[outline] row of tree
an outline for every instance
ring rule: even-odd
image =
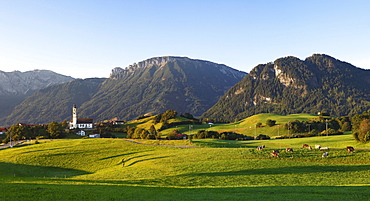
[[[346,131],[352,131],[354,136],[355,140],[363,143],[370,142],[370,112],[364,112],[361,114],[357,114],[351,117],[346,116],[342,117],[332,118],[325,118],[321,116],[318,120],[301,121],[297,120],[289,122],[284,125],[286,129],[290,131],[289,134],[293,133],[297,134],[302,133],[308,133],[309,136],[322,135],[329,135],[342,134]],[[265,123],[270,126],[272,125],[271,120],[269,120]]]
[[[5,139],[3,139],[3,143],[8,143],[10,140],[15,141],[28,139],[45,138],[52,138],[52,139],[65,137],[67,133],[65,128],[67,128],[69,124],[65,121],[61,123],[59,123],[54,121],[46,125],[23,125],[18,123],[11,126],[7,131]]]
[[[254,137],[244,135],[233,132],[224,132],[220,133],[216,131],[201,130],[197,130],[199,131],[195,134],[193,134],[192,138],[197,139],[201,139],[210,138],[215,139],[232,140],[254,140]]]
[[[126,138],[144,139],[159,139],[161,136],[159,132],[155,129],[154,125],[150,125],[152,126],[148,130],[141,128],[135,127],[127,128],[127,134]]]

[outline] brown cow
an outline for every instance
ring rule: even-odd
[[[281,152],[278,150],[273,150],[273,153],[275,153],[279,154]]]
[[[286,152],[293,152],[293,149],[291,148],[286,148]]]
[[[309,148],[307,149],[312,150],[312,147],[307,144],[303,144],[302,147],[305,148]]]
[[[272,152],[270,153],[272,157],[277,157],[278,158],[279,157],[279,153]]]
[[[347,146],[346,149],[348,153],[353,153],[354,152],[354,148],[351,146]]]

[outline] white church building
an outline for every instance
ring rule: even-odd
[[[77,116],[77,108],[75,104],[74,103],[72,110],[72,121],[70,121],[69,128],[72,129],[78,129],[76,128],[83,129],[93,129],[93,118],[78,119]]]

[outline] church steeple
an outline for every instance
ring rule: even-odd
[[[74,104],[72,110],[72,126],[70,127],[76,128],[77,126],[77,109],[76,104]]]

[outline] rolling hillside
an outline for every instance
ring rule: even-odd
[[[347,135],[327,138],[291,139],[265,141],[267,148],[261,151],[256,151],[256,141],[238,142],[234,148],[227,148],[221,143],[228,141],[213,140],[199,141],[208,143],[212,148],[192,148],[184,149],[173,147],[163,147],[137,144],[118,139],[41,140],[38,144],[25,145],[9,149],[0,150],[0,176],[1,199],[12,200],[69,200],[73,199],[86,200],[120,200],[125,199],[148,200],[239,200],[264,198],[264,200],[302,200],[315,199],[338,200],[366,200],[370,195],[368,191],[370,170],[368,166],[370,152],[363,150],[358,150],[351,155],[342,148],[347,145]],[[318,141],[323,145],[338,149],[331,149],[329,158],[321,158],[321,151],[299,148],[301,143],[314,143]],[[270,158],[269,153],[274,149],[282,150],[286,147],[294,147],[294,153],[281,152],[280,158]],[[197,146],[198,141],[193,141],[193,146]]]

